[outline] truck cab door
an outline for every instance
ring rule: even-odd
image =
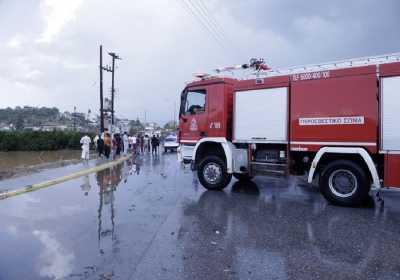
[[[208,119],[207,98],[207,90],[204,88],[196,88],[192,89],[190,88],[182,93],[181,107],[180,118],[180,136],[183,142],[185,141],[194,143],[204,137],[207,137],[207,123]]]

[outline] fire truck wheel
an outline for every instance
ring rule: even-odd
[[[348,160],[338,160],[332,162],[325,167],[320,178],[320,188],[323,195],[327,200],[334,204],[342,206],[358,206],[367,199],[370,188],[370,182],[364,170],[357,164]]]
[[[229,184],[231,180],[232,174],[228,174],[225,162],[221,158],[217,156],[206,156],[200,163],[197,170],[200,183],[207,189],[212,190],[221,190]]]
[[[233,177],[238,180],[241,181],[248,181],[254,178],[253,177],[253,176],[248,175],[250,174],[244,173],[233,173]]]

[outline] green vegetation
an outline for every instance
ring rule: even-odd
[[[164,126],[164,129],[175,130],[177,129],[178,125],[176,121],[171,121],[167,122]]]
[[[67,131],[69,132],[57,131],[46,132],[44,131],[15,131],[11,132],[0,132],[0,151],[37,151],[48,150],[71,149],[80,149],[80,139],[86,133]],[[93,139],[94,135],[88,134]]]

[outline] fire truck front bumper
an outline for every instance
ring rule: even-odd
[[[193,165],[192,158],[195,146],[193,145],[187,145],[181,144],[178,149],[178,160],[184,163],[185,164],[189,164]]]

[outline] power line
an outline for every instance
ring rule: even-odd
[[[213,33],[213,32],[204,21],[201,16],[198,15],[190,4],[184,0],[181,0],[182,3],[185,10],[199,22],[202,27],[215,41],[222,49],[226,50],[226,48],[225,46],[219,37]]]
[[[191,3],[184,0],[182,0],[183,6],[187,12],[189,12],[200,24],[206,32],[207,34],[208,32],[211,36],[221,48],[225,49],[225,47],[221,41],[221,39],[216,35],[213,32],[204,20],[193,8]]]
[[[202,11],[204,15],[208,18],[210,23],[213,25],[215,30],[220,34],[223,39],[223,40],[227,41],[230,47],[235,49],[237,51],[242,54],[241,50],[240,50],[232,39],[226,33],[224,29],[218,22],[210,11],[209,9],[203,0],[197,0],[196,2],[198,6]]]
[[[210,22],[209,18],[206,13],[204,13],[202,9],[198,6],[196,2],[192,0],[187,0],[188,2],[196,13],[204,22],[207,26],[211,33],[212,32],[218,39],[218,40],[224,43],[226,42],[223,37],[218,30],[217,31],[211,22]]]
[[[215,19],[212,15],[209,10],[205,4],[202,0],[197,0],[197,2],[192,2],[193,4],[196,3],[197,7],[198,7],[204,16],[204,17],[208,19],[209,23],[213,26],[214,30],[217,32],[225,39],[227,38],[225,35],[223,30]]]
[[[194,17],[200,23],[203,28],[220,46],[223,50],[235,53],[240,53],[243,57],[243,53],[227,34],[212,14],[207,6],[203,0],[182,0],[183,6],[187,12]]]

